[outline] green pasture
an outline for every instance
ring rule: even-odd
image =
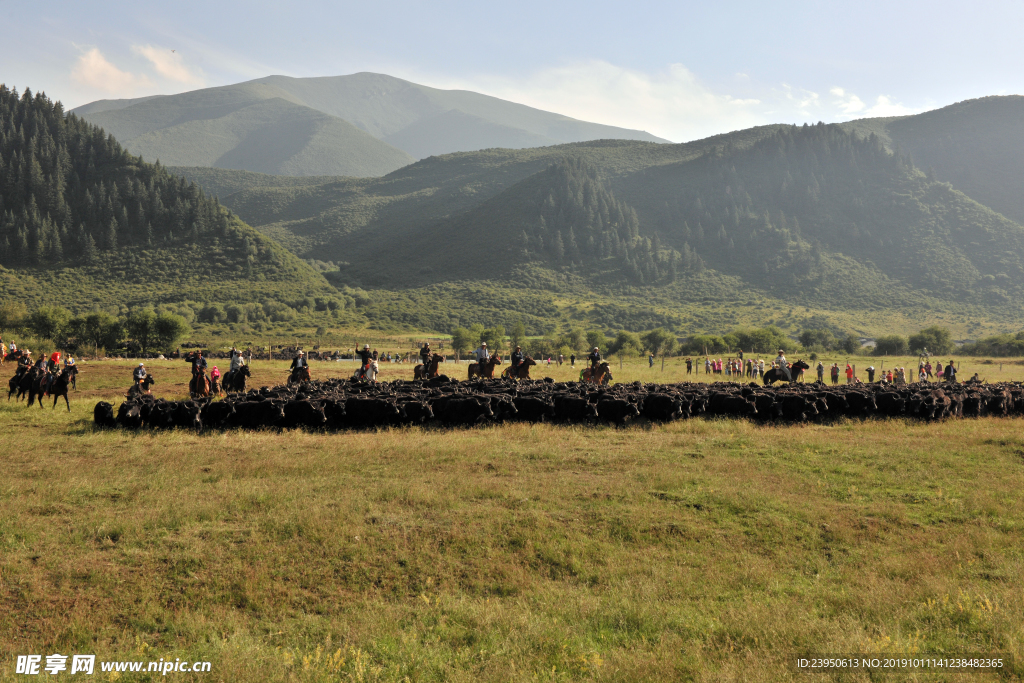
[[[89,653],[101,659],[210,660],[211,674],[173,674],[176,680],[399,681],[741,681],[832,680],[792,672],[792,660],[798,653],[1005,653],[1010,665],[1001,674],[885,676],[854,674],[836,680],[1019,680],[1024,672],[1024,506],[1024,421],[992,418],[926,424],[894,419],[781,428],[723,419],[624,428],[509,425],[460,430],[413,428],[337,434],[295,432],[161,433],[93,430],[92,405],[124,392],[131,363],[85,362],[71,412],[0,402],[0,472],[0,680],[14,680],[15,654]],[[177,395],[188,371],[183,361],[152,362],[156,395]],[[615,379],[681,379],[678,360],[661,370],[626,364]],[[261,385],[284,375],[285,362],[255,362],[254,377]],[[313,364],[313,377],[352,372],[352,362]],[[411,372],[408,365],[383,365],[385,378]],[[570,368],[553,366],[536,375],[568,378]],[[1024,368],[1005,366],[1006,379]]]

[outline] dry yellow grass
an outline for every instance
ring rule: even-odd
[[[771,681],[806,678],[792,671],[791,660],[799,652],[1004,652],[1018,662],[1000,680],[1020,679],[1023,659],[1024,512],[1019,503],[1024,476],[1024,439],[1018,418],[926,424],[886,421],[778,428],[720,419],[625,429],[511,425],[458,431],[409,429],[354,433],[99,433],[90,427],[92,404],[127,385],[128,364],[87,364],[72,413],[0,403],[0,472],[0,647],[5,663],[0,679],[14,678],[13,654],[92,653],[111,659],[185,658],[213,661],[213,671],[194,680],[627,681],[700,680]],[[158,394],[188,377],[181,361],[154,365]],[[279,382],[284,368],[256,362],[256,385]],[[916,675],[919,680],[988,680],[994,675]],[[353,364],[314,365],[314,374],[349,373]]]

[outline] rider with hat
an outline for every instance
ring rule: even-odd
[[[133,374],[133,379],[135,384],[139,384],[147,377],[147,372],[144,366],[144,363],[140,362],[138,366],[134,369]]]
[[[487,346],[486,342],[481,342],[481,344],[475,352],[480,369],[482,370],[484,365],[486,364],[489,359],[490,355]]]
[[[422,362],[424,366],[424,371],[426,371],[429,360],[431,356],[431,351],[429,342],[425,342],[422,347],[419,353]]]
[[[514,352],[510,355],[511,370],[510,374],[513,378],[518,376],[517,369],[526,360],[520,346],[516,346]]]
[[[304,356],[304,351],[299,350],[296,356],[294,357],[290,366],[291,375],[294,379],[298,379],[303,368],[308,369],[308,363]]]
[[[197,350],[192,359],[192,373],[193,377],[204,376],[208,365],[207,361],[203,356],[202,350]]]
[[[372,353],[368,344],[365,344],[362,350],[357,353],[361,360],[360,369],[360,378],[366,378],[366,372],[374,358]]]
[[[792,381],[792,377],[788,362],[784,354],[784,349],[779,349],[777,358],[775,360],[778,372],[788,381]]]
[[[590,363],[592,373],[596,373],[597,370],[602,360],[599,349],[596,345],[587,357]]]

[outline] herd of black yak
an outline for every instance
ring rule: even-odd
[[[429,380],[368,383],[337,379],[259,389],[227,396],[222,400],[163,400],[145,394],[128,399],[115,411],[111,403],[99,402],[94,409],[94,423],[103,427],[221,429],[304,428],[334,430],[425,424],[464,426],[503,422],[547,422],[568,424],[607,423],[621,425],[634,421],[664,422],[699,416],[745,418],[768,423],[796,423],[876,416],[931,420],[953,417],[1024,414],[1024,383],[906,384],[863,384],[830,386],[814,383],[766,387],[754,384],[722,383],[657,384],[636,382],[604,386],[574,382],[486,379],[459,382],[443,375]]]

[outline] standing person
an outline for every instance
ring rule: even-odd
[[[824,383],[823,381],[824,373],[824,369],[823,362],[819,361],[816,367],[817,377],[817,381],[820,383]]]
[[[711,363],[710,359],[706,356],[705,363],[705,374],[710,374],[711,372]]]
[[[838,384],[839,372],[839,368],[837,363],[834,363],[830,369],[830,373],[831,383],[834,385]]]
[[[930,380],[933,376],[933,367],[929,360],[925,364],[924,368],[927,376]]]
[[[649,367],[653,369],[654,361],[654,357],[653,353],[649,353]]]
[[[872,366],[868,366],[867,370],[869,383],[874,383],[875,368]]]
[[[946,381],[952,383],[956,381],[956,375],[957,371],[954,364],[954,360],[950,360],[948,364],[945,369],[945,377]]]
[[[764,361],[763,359],[759,359],[758,364],[758,373],[760,377],[764,377],[765,367]]]
[[[564,362],[564,355],[560,353],[558,357],[558,366],[560,367]]]
[[[927,376],[923,364],[919,369],[919,374],[918,378],[919,382],[923,383],[927,382]]]
[[[571,369],[572,368],[574,368],[576,357],[575,353],[573,352],[570,356]],[[517,349],[519,348],[518,346]]]
[[[853,384],[853,371],[852,366],[848,363],[846,367],[846,384]]]
[[[689,375],[691,374],[693,365],[692,359],[690,357],[686,357],[686,374]]]

